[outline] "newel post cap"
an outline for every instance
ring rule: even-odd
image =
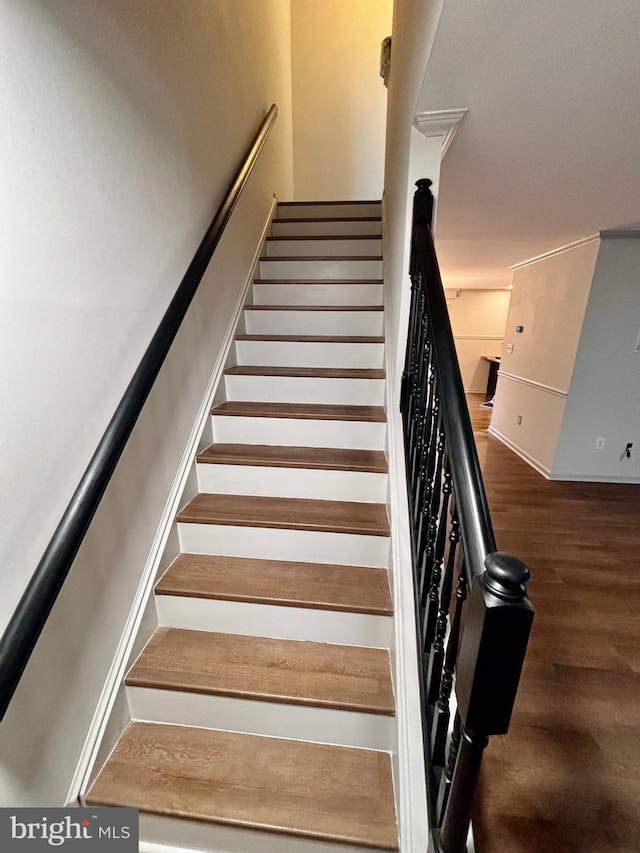
[[[485,571],[483,575],[483,581],[485,588],[500,598],[507,601],[520,601],[527,596],[526,583],[530,578],[530,570],[523,561],[513,555],[503,552],[494,552],[486,556],[484,561]]]
[[[431,227],[433,215],[434,198],[430,188],[433,182],[429,179],[419,179],[416,183],[417,188],[413,198],[413,216],[414,224],[426,224]]]

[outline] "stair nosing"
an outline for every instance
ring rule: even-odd
[[[300,285],[304,286],[311,285],[372,285],[379,286],[383,284],[383,279],[366,278],[364,279],[340,279],[328,278],[306,279],[295,278],[279,279],[274,279],[254,278],[253,283],[258,285],[269,284],[275,284]],[[273,260],[280,260],[278,257]]]
[[[353,410],[359,409],[380,410],[383,416],[375,418],[349,417],[326,416],[321,416],[321,410],[327,411],[328,405],[322,404],[272,404],[230,401],[224,401],[216,405],[212,410],[210,414],[225,417],[262,417],[283,418],[297,420],[323,420],[362,423],[381,423],[386,424],[386,414],[382,406],[335,406],[339,408]],[[260,414],[247,413],[239,414],[234,412],[218,411],[222,406],[252,406],[278,405],[282,407],[283,414],[273,412]],[[285,412],[287,407],[300,409],[304,406],[304,414],[299,413],[295,414]]]
[[[317,533],[335,533],[347,535],[360,535],[388,539],[390,535],[390,527],[385,505],[380,503],[316,500],[304,498],[289,498],[219,494],[199,493],[178,512],[175,520],[180,524],[201,524],[217,526],[286,530]],[[363,511],[364,507],[384,509],[384,518],[366,526],[361,520],[350,525],[318,521],[319,511],[314,516],[314,521],[294,521],[290,517],[286,520],[268,515],[269,504],[282,507],[285,503],[296,506],[300,509],[315,503],[324,506],[348,505]],[[210,506],[203,508],[202,504],[220,502],[226,506],[243,500],[253,502],[252,513],[248,513],[246,505],[244,515],[238,511],[226,516],[220,513],[220,508]],[[265,514],[262,518],[257,510],[263,508]]]
[[[333,306],[329,305],[325,306],[303,305],[261,305],[251,304],[244,306],[244,310],[285,311],[301,311],[346,312],[350,311],[373,312],[382,312],[385,308],[381,305],[344,306],[338,305]]]
[[[235,340],[243,341],[264,342],[272,341],[286,343],[332,343],[355,344],[384,344],[384,336],[363,336],[345,335],[339,336],[268,334],[249,334],[241,333],[235,335]]]
[[[374,261],[378,262],[383,260],[383,256],[372,256],[328,255],[318,255],[312,256],[305,255],[301,256],[283,256],[279,257],[265,256],[261,256],[259,259],[260,262],[279,262],[284,261],[288,262],[309,261],[311,262],[329,260],[334,261]]]
[[[385,379],[385,371],[380,368],[312,368],[279,366],[245,365],[233,365],[224,370],[224,375],[247,376],[259,376],[301,378],[334,379],[357,379],[371,381],[380,381]]]
[[[312,200],[308,201],[302,200],[277,201],[278,207],[305,206],[317,206],[340,205],[370,205],[375,204],[382,205],[381,199],[372,199],[368,200],[364,199],[350,200],[342,199],[332,200]]]
[[[258,451],[266,448],[273,450],[275,446],[269,445],[241,444],[218,443],[214,442],[198,454],[196,458],[197,463],[202,464],[271,468],[283,468],[305,470],[319,470],[343,472],[371,473],[384,475],[388,473],[388,467],[383,451],[362,451],[369,454],[382,457],[382,461],[377,464],[340,463],[299,459],[287,461],[284,457],[293,450],[304,450],[310,453],[324,450],[329,457],[337,451],[345,451],[345,453],[357,453],[359,449],[327,448],[313,448],[289,445],[277,449],[284,456],[280,459],[273,457],[269,458],[269,454],[260,458]],[[223,448],[244,448],[247,455],[244,459],[239,453],[228,452],[228,456],[225,460]],[[215,458],[216,451],[223,458]]]
[[[305,241],[338,240],[381,240],[383,235],[360,234],[362,235],[345,234],[339,235],[271,235],[266,238],[266,242],[273,241],[279,242],[284,241]]]

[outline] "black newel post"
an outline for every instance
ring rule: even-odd
[[[413,219],[412,226],[420,224],[425,224],[432,229],[433,219],[433,214],[434,198],[430,188],[433,182],[429,179],[421,179],[416,182],[417,189],[414,194],[413,207]]]
[[[405,364],[401,380],[400,401],[400,411],[406,416],[410,383],[409,377],[417,358],[417,344],[419,317],[419,296],[420,278],[417,261],[417,256],[412,235],[410,258],[411,298]],[[433,213],[434,199],[430,189],[433,182],[429,179],[421,179],[416,182],[417,189],[414,195],[411,235],[416,224],[427,224],[431,229]]]
[[[525,585],[531,574],[524,563],[512,555],[497,552],[487,555],[484,562],[485,571],[474,583],[470,593],[457,671],[456,692],[461,723],[461,742],[441,829],[441,844],[445,853],[463,853],[478,782],[481,756],[491,734],[505,734],[508,730],[533,618],[533,609],[527,597]]]

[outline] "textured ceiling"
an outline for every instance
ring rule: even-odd
[[[509,266],[601,229],[624,227],[640,223],[640,0],[541,0],[528,4],[507,0],[485,0],[480,5],[464,0],[445,0],[416,112],[465,107],[469,108],[442,163],[436,240],[445,283],[447,287],[505,287],[511,280]]]

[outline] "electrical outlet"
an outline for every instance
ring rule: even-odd
[[[509,354],[513,353],[514,347],[515,346],[511,343],[508,343],[506,349],[508,354]]]
[[[522,415],[518,415],[517,418],[517,424],[520,425],[522,424]]]
[[[598,437],[596,440],[596,444],[595,446],[597,450],[602,450],[605,446],[606,439],[603,437]]]

